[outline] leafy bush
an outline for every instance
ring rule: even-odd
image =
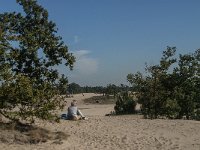
[[[178,118],[179,114],[179,113],[181,110],[181,108],[178,104],[176,100],[173,100],[168,98],[165,105],[165,115],[169,118],[173,119]]]
[[[152,118],[157,118],[162,116],[170,118],[182,118],[184,115],[188,119],[195,115],[198,120],[200,105],[200,70],[200,48],[193,53],[182,55],[180,54],[178,59],[175,56],[176,47],[167,47],[166,51],[163,52],[163,55],[158,65],[148,66],[145,68],[147,72],[146,75],[143,75],[139,72],[135,74],[129,74],[126,79],[133,85],[135,92],[140,93],[137,97],[139,102],[142,106],[142,112],[144,117],[154,119]],[[199,110],[195,113],[195,110]]]
[[[125,92],[121,93],[121,94],[117,96],[117,99],[116,104],[114,108],[115,109],[115,113],[119,115],[120,114],[134,114],[135,112],[136,102],[133,98],[128,95],[128,92]]]
[[[47,119],[51,120],[53,119],[57,119],[56,113],[52,110],[56,110],[57,107],[63,108],[65,103],[64,102],[61,97],[55,97],[55,95],[59,92],[51,86],[50,83],[47,82],[40,85],[33,85],[30,78],[22,75],[18,75],[12,78],[14,79],[3,83],[0,87],[0,113],[7,118],[17,121],[22,120],[26,120],[32,122],[34,122],[34,117],[37,117],[43,119]]]
[[[193,119],[200,121],[200,108],[196,110],[194,114]]]

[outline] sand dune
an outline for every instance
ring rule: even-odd
[[[0,150],[41,150],[45,149],[54,150],[118,150],[200,150],[200,122],[196,121],[184,120],[164,120],[158,119],[154,120],[142,119],[142,116],[138,115],[110,116],[105,116],[105,114],[113,110],[114,105],[85,104],[82,100],[85,98],[88,98],[96,94],[84,94],[84,97],[80,94],[67,99],[69,105],[71,100],[75,99],[78,100],[79,107],[84,114],[89,117],[89,120],[74,121],[70,121],[62,120],[59,124],[55,123],[51,123],[39,121],[36,122],[36,126],[43,127],[52,131],[60,131],[64,132],[69,135],[68,139],[64,140],[59,143],[54,143],[51,141],[34,145],[26,144],[21,145],[19,144],[10,144],[0,143]]]

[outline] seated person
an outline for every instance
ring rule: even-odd
[[[71,102],[71,106],[68,107],[67,119],[71,120],[75,120],[86,119],[86,118],[81,112],[78,108],[77,106],[77,102],[78,101],[74,100]]]

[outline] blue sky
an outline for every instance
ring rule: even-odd
[[[57,67],[60,71],[68,76],[70,82],[75,82],[83,86],[87,85],[92,86],[97,86],[101,85],[105,86],[110,83],[118,85],[123,84],[127,84],[126,79],[127,74],[139,71],[144,72],[145,62],[149,64],[156,64],[158,63],[163,51],[168,46],[177,46],[177,53],[186,53],[193,52],[200,47],[200,1],[198,0],[114,0],[39,0],[38,3],[48,10],[50,20],[54,21],[58,28],[58,33],[69,48],[70,52],[73,52],[77,59],[77,61],[72,72],[62,66]],[[7,11],[22,11],[21,7],[16,4],[14,0],[0,0],[0,13]]]

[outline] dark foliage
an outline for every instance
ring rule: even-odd
[[[199,114],[200,102],[200,59],[200,51],[199,49],[194,53],[182,55],[179,55],[179,58],[175,58],[176,47],[167,47],[166,51],[164,51],[159,65],[147,66],[145,71],[147,71],[146,76],[143,75],[139,72],[135,74],[128,74],[127,79],[134,87],[134,91],[139,93],[137,97],[140,104],[142,104],[142,112],[146,118],[157,118],[160,116],[165,116],[169,118],[181,118],[184,116],[189,119],[190,118],[198,118]]]
[[[129,97],[128,92],[120,92],[122,93],[118,95],[117,98],[116,104],[114,108],[115,109],[115,113],[118,115],[125,114],[134,114],[136,112],[135,109],[137,102],[136,104],[136,100],[132,99],[134,98],[130,96]]]
[[[58,94],[63,93],[67,86],[68,80],[64,75],[60,76],[55,66],[63,63],[71,69],[75,60],[74,56],[68,52],[68,48],[63,42],[61,37],[57,35],[57,31],[56,24],[48,20],[48,12],[34,0],[17,0],[17,3],[22,6],[24,13],[8,12],[0,14],[0,114],[12,120],[20,120],[18,119],[26,120],[33,122],[35,117],[46,119],[51,119],[57,116],[53,112],[58,108],[62,108],[64,105],[64,100],[55,96]]]

